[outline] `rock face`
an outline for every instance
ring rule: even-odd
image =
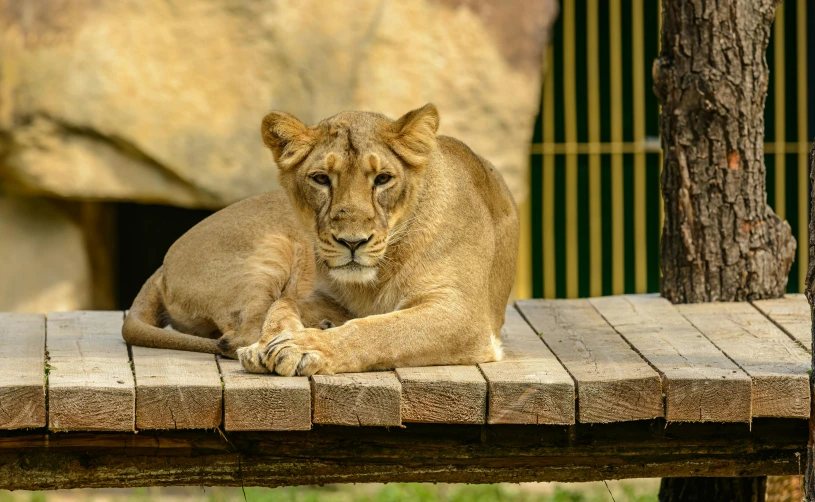
[[[309,124],[346,109],[374,110],[395,117],[431,101],[441,110],[441,133],[459,138],[499,167],[518,201],[525,197],[528,147],[539,102],[542,53],[558,9],[555,0],[365,0],[334,2],[320,0],[0,0],[0,311],[39,311],[111,307],[113,297],[97,284],[110,270],[106,248],[92,241],[98,229],[76,215],[77,204],[8,195],[14,191],[55,198],[149,202],[189,207],[219,207],[277,186],[276,167],[258,132],[262,117],[271,109],[287,110]]]
[[[170,3],[164,0],[0,0],[0,178],[4,187],[60,197],[158,202],[174,205],[218,207],[277,186],[275,167],[259,136],[260,119],[271,109],[287,110],[309,124],[346,109],[376,110],[394,117],[432,100],[441,112],[441,133],[458,137],[498,167],[518,200],[525,196],[528,147],[539,102],[542,52],[558,8],[554,0],[359,0],[351,2],[264,0],[189,0]]]
[[[9,196],[0,194],[0,276],[0,311],[25,312],[40,312],[85,309],[90,307],[92,278],[87,252],[81,228],[52,202],[41,199]]]

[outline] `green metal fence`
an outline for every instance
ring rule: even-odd
[[[659,180],[662,162],[658,128],[659,106],[652,90],[651,66],[659,51],[660,3],[640,0],[576,0],[564,2],[546,58],[548,67],[544,81],[541,109],[531,147],[530,199],[522,205],[522,240],[516,297],[579,297],[659,291],[659,242],[663,217]],[[791,0],[779,5],[768,54],[771,79],[765,115],[765,147],[768,182],[768,201],[782,218],[788,219],[799,242],[807,242],[808,188],[807,24],[813,29],[813,6],[805,0]],[[805,246],[799,246],[798,258],[791,272],[788,290],[792,293],[803,289],[807,255]]]

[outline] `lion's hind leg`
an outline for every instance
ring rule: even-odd
[[[219,347],[224,355],[237,358],[237,349],[255,344],[268,329],[264,327],[264,322],[268,322],[269,312],[273,312],[273,307],[285,299],[294,300],[308,295],[313,287],[314,273],[313,255],[309,252],[309,248],[285,235],[275,234],[260,237],[252,254],[244,258],[238,273],[227,281],[227,289],[233,298],[231,319],[235,319],[234,328],[223,330],[224,334],[219,341]],[[291,317],[287,312],[284,316],[299,320],[299,313]]]
[[[218,340],[218,348],[224,356],[237,359],[237,352],[239,348],[248,346],[258,341],[262,333],[262,328],[266,314],[270,306],[273,302],[270,298],[262,299],[258,299],[251,302],[237,315],[239,321],[233,326],[229,326],[222,331],[222,335]]]

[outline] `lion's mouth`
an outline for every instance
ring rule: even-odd
[[[336,269],[341,269],[349,271],[363,270],[365,269],[376,268],[371,266],[361,264],[355,260],[346,263],[346,264],[331,268]]]
[[[343,263],[337,263],[337,261],[326,263],[333,269],[342,269],[351,271],[368,269],[377,267],[379,261],[376,257],[365,254],[352,254],[354,255],[344,257],[347,261]]]
[[[343,265],[334,267],[330,267],[328,272],[331,277],[341,282],[352,283],[370,283],[376,279],[379,270],[376,267],[363,265],[355,261],[351,261]]]

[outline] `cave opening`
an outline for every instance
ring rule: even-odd
[[[204,209],[189,209],[171,206],[129,203],[112,204],[114,211],[114,276],[113,285],[116,309],[128,310],[143,284],[162,264],[166,252],[175,241],[188,230],[215,211]]]

